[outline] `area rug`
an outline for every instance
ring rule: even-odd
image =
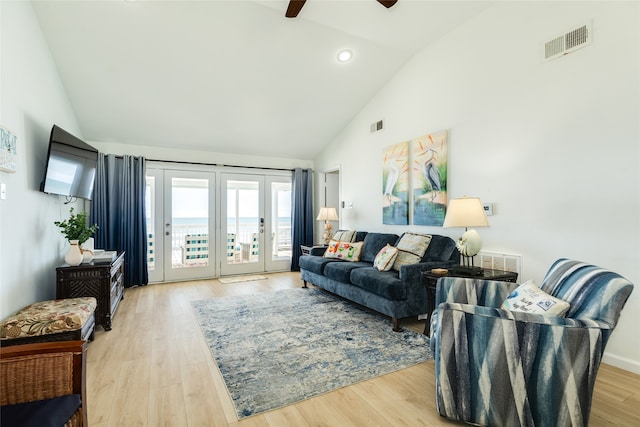
[[[267,277],[262,275],[243,275],[239,276],[222,277],[218,279],[222,284],[236,283],[248,281],[261,280],[267,279]]]
[[[193,301],[192,305],[207,343],[223,377],[239,419],[281,407],[349,385],[411,366],[432,358],[427,337],[419,333],[404,329],[400,332],[393,332],[390,319],[368,311],[321,290],[298,288],[251,295]]]

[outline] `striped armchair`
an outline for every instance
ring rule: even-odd
[[[502,303],[518,284],[459,278],[443,278],[439,280],[436,295],[436,310],[432,318],[431,345],[435,355],[437,405],[440,416],[477,425],[500,426],[588,426],[593,389],[601,358],[608,340],[617,323],[621,311],[633,288],[629,281],[617,274],[592,265],[561,258],[551,266],[540,287],[545,292],[570,303],[570,308],[565,318],[510,311],[499,309]]]

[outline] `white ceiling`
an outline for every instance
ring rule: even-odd
[[[491,5],[485,1],[455,1],[401,0],[389,10],[372,0],[308,0],[297,19],[284,18],[288,0],[261,1],[147,1],[143,0],[77,1],[35,1],[33,5],[59,71],[85,140],[212,151],[311,160],[337,135],[413,54]],[[349,64],[338,64],[335,56],[342,47],[354,51],[354,59]]]

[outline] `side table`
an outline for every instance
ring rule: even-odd
[[[438,275],[429,271],[423,272],[423,284],[425,285],[428,309],[427,315],[427,319],[423,334],[428,335],[430,326],[432,313],[435,308],[435,302],[437,283],[438,279],[445,277],[459,277],[486,280],[494,280],[514,283],[517,281],[518,273],[500,270],[490,269],[482,269],[480,274],[472,276],[462,275],[453,273],[451,268],[448,273],[443,275],[442,274]]]

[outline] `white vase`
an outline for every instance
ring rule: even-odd
[[[71,266],[77,266],[81,264],[83,260],[83,255],[80,248],[79,241],[77,240],[70,240],[69,242],[70,246],[64,258],[66,263]]]

